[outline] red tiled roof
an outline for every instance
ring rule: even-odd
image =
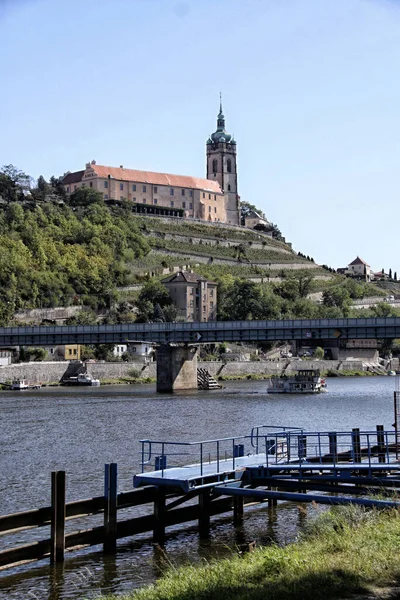
[[[77,171],[79,172],[69,173],[64,177],[62,181],[63,185],[66,185],[80,182],[85,171]]]
[[[357,256],[355,260],[353,260],[350,264],[349,262],[349,266],[354,265],[362,264],[367,266],[371,266],[359,257]]]
[[[214,193],[223,193],[217,181],[187,176],[176,175],[164,173],[158,173],[146,171],[142,171],[120,167],[113,167],[91,164],[91,167],[98,177],[105,178],[111,177],[111,178],[122,181],[129,181],[163,186],[189,188],[207,191]],[[85,171],[69,174],[63,181],[64,184],[74,182],[70,180],[66,182],[68,177],[81,175],[77,181],[81,181],[82,175]]]

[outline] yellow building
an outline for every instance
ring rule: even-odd
[[[105,201],[110,203],[124,201],[131,201],[135,212],[165,216],[177,216],[213,222],[240,224],[239,209],[239,198],[237,191],[236,142],[225,129],[225,120],[221,104],[217,122],[217,129],[207,141],[207,179],[186,176],[135,170],[127,168],[98,165],[94,160],[86,165],[84,170],[66,174],[63,179],[63,186],[68,196],[81,187],[90,187],[102,193]]]

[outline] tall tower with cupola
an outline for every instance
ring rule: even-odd
[[[207,166],[207,179],[218,181],[225,195],[227,222],[233,224],[240,225],[240,215],[239,198],[237,190],[237,175],[236,142],[233,136],[226,131],[225,126],[225,119],[222,108],[222,102],[220,97],[220,109],[217,118],[217,129],[208,139],[206,144]]]

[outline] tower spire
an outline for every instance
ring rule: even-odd
[[[220,92],[220,114],[224,113],[223,112],[222,107],[222,92]]]

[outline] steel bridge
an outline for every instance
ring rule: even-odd
[[[0,328],[0,347],[21,346],[48,346],[62,344],[118,344],[130,342],[145,342],[157,344],[196,344],[220,342],[252,342],[275,341],[308,340],[381,339],[393,339],[400,338],[400,317],[389,318],[314,319],[247,321],[222,321],[216,322],[125,324],[112,325],[13,327]]]

